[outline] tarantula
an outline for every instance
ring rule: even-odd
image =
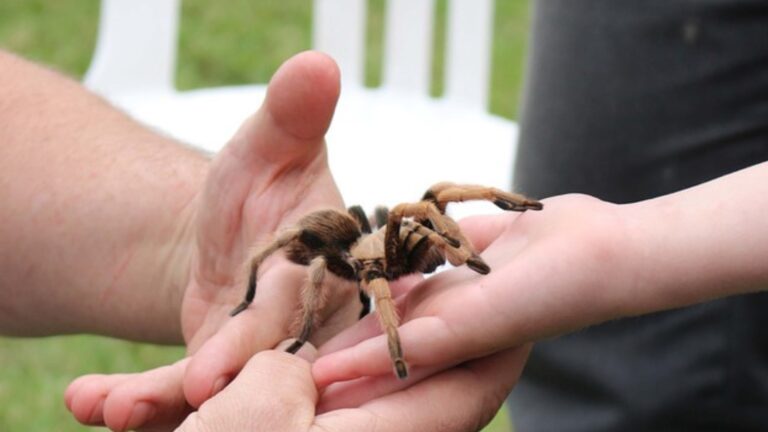
[[[273,241],[256,250],[250,259],[250,274],[244,301],[229,314],[233,316],[247,308],[255,297],[259,265],[270,255],[280,249],[285,249],[286,258],[297,264],[308,266],[309,286],[303,290],[299,330],[295,341],[286,351],[296,353],[307,340],[315,327],[319,310],[322,306],[323,282],[327,271],[358,284],[363,310],[361,316],[367,313],[367,298],[374,297],[380,323],[388,337],[388,346],[396,376],[401,379],[407,378],[408,372],[397,330],[399,320],[388,282],[410,273],[430,273],[447,261],[456,266],[464,264],[478,273],[486,274],[491,270],[461,232],[457,223],[445,213],[447,203],[474,200],[488,200],[503,210],[519,211],[543,209],[541,203],[523,196],[488,187],[439,183],[430,187],[419,202],[401,204],[388,211],[384,208],[378,208],[374,218],[378,229],[374,232],[362,207],[354,206],[346,212],[334,209],[319,210],[304,216],[295,226],[282,230]]]

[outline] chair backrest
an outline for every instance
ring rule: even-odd
[[[445,98],[476,108],[487,110],[493,22],[493,0],[448,0],[446,32]],[[435,27],[435,0],[387,0],[386,7],[384,37],[384,65],[382,87],[398,91],[427,95],[430,89]],[[364,77],[366,22],[366,0],[315,0],[313,43],[315,48],[330,54],[339,62],[344,77],[349,83],[362,86]]]
[[[84,79],[86,86],[104,95],[141,91],[155,92],[174,90],[180,0],[102,0],[97,41],[93,59]]]
[[[172,91],[175,70],[177,35],[181,0],[102,0],[99,31],[94,57],[85,79],[86,86],[104,94],[134,91]],[[445,77],[445,98],[465,105],[487,109],[493,17],[493,0],[448,0]],[[430,87],[434,30],[435,0],[387,0],[385,20],[383,87],[397,91],[427,95]],[[315,0],[313,16],[313,47],[333,56],[339,64],[346,84],[363,86],[364,77],[367,0]]]

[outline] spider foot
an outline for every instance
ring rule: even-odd
[[[292,343],[285,351],[291,354],[296,354],[301,348],[305,343],[305,341],[297,339],[297,340]]]
[[[490,267],[481,257],[477,255],[473,255],[466,261],[466,265],[471,269],[480,274],[484,275],[490,273]]]
[[[500,198],[493,201],[496,206],[504,210],[515,211],[536,210],[540,210],[543,208],[543,204],[537,201],[527,199],[521,202],[518,202]]]
[[[250,304],[250,302],[246,301],[244,301],[240,304],[228,314],[232,317],[238,314],[247,308]]]
[[[461,242],[457,239],[444,233],[440,233],[440,236],[445,240],[447,244],[454,248],[458,248],[461,247]]]
[[[394,367],[397,378],[401,380],[404,380],[408,378],[408,371],[407,366],[404,360],[400,359],[396,359],[395,361],[394,359]]]

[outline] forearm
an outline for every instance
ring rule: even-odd
[[[195,198],[208,166],[204,157],[145,129],[85,90],[77,83],[0,51],[0,221],[0,294],[3,298],[0,309],[0,333],[22,335],[82,332],[95,332],[130,338],[170,342],[181,341],[178,313],[193,239],[190,230]]]
[[[628,242],[633,252],[626,257],[634,261],[631,282],[625,286],[625,313],[635,314],[687,305],[725,296],[758,291],[768,287],[768,163],[763,163],[678,193],[622,207],[627,221]]]

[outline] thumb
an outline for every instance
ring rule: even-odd
[[[239,130],[212,162],[202,194],[197,217],[199,225],[198,241],[203,254],[201,258],[201,276],[212,281],[227,280],[231,268],[216,262],[217,257],[228,256],[241,226],[246,201],[252,193],[264,193],[268,186],[283,185],[283,189],[273,191],[272,197],[298,196],[299,183],[324,184],[330,190],[336,190],[328,172],[324,136],[329,127],[340,91],[339,70],[331,58],[317,52],[304,52],[286,61],[275,74],[269,85],[266,98],[261,108],[244,122]],[[263,202],[253,204],[264,212],[261,222],[266,233],[273,230],[277,221],[266,217],[285,210],[278,208],[271,212]]]
[[[213,398],[203,404],[198,411],[187,418],[177,431],[187,432],[223,432],[251,430],[286,431],[303,431],[309,429],[314,420],[318,394],[310,372],[310,364],[301,358],[284,352],[274,350],[260,352],[252,358],[232,383]]]
[[[304,52],[289,59],[278,69],[269,84],[265,100],[262,106],[254,115],[247,119],[224,150],[225,154],[229,153],[247,166],[260,165],[266,163],[278,165],[294,162],[306,162],[316,157],[323,147],[323,138],[329,127],[340,92],[339,71],[334,61],[326,55],[316,52]]]

